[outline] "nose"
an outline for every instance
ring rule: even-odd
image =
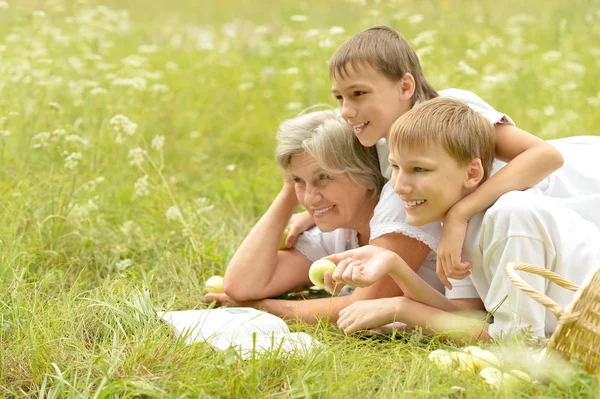
[[[343,101],[343,102],[340,106],[340,116],[347,121],[356,118],[357,114],[356,108],[352,102],[350,101]]]
[[[311,208],[318,204],[323,198],[322,194],[317,186],[311,185],[312,186],[307,186],[304,195],[304,203],[303,205],[307,208]]]
[[[408,195],[412,193],[413,189],[412,185],[409,180],[406,174],[399,169],[395,169],[392,174],[392,176],[390,180],[393,188],[396,193],[401,196]]]

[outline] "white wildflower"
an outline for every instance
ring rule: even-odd
[[[66,130],[61,128],[60,128],[53,130],[52,134],[61,137],[59,136],[64,136],[66,134]]]
[[[232,38],[236,36],[239,30],[238,25],[237,25],[233,23],[229,23],[222,26],[222,32],[228,37]]]
[[[149,184],[148,179],[148,175],[144,175],[144,176],[140,178],[134,183],[134,187],[136,196],[143,197],[148,195],[151,193]]]
[[[148,60],[144,57],[137,55],[131,55],[121,60],[121,64],[132,68],[140,68],[146,64]]]
[[[424,21],[424,16],[421,14],[415,14],[407,19],[408,22],[412,24],[418,24]]]
[[[245,91],[250,89],[254,87],[254,83],[252,82],[244,82],[238,86],[238,90],[241,91]]]
[[[63,112],[63,109],[61,105],[55,102],[49,102],[48,105],[55,111],[60,114]]]
[[[336,44],[334,40],[328,37],[319,41],[319,47],[325,49],[327,49],[332,48],[336,46]]]
[[[284,72],[284,74],[290,75],[294,75],[299,73],[299,68],[295,67],[293,67],[286,69]]]
[[[7,130],[0,130],[0,136],[5,137],[10,136],[11,134],[11,132]]]
[[[87,139],[85,139],[77,135],[73,134],[72,135],[68,135],[65,137],[65,141],[68,142],[78,142],[84,146],[84,147],[88,147],[89,145],[89,140]]]
[[[286,46],[294,42],[294,39],[290,36],[286,35],[282,35],[277,41],[277,45],[282,46]]]
[[[200,137],[200,133],[197,131],[193,131],[190,133],[190,137],[194,139],[198,138]]]
[[[0,9],[7,9],[9,7],[8,2],[4,1],[0,1]]]
[[[120,133],[124,133],[131,136],[136,132],[137,128],[137,124],[128,119],[125,115],[120,114],[113,117],[109,122],[115,132]]]
[[[256,35],[261,35],[265,34],[269,32],[269,27],[264,25],[259,25],[254,28],[254,33],[258,34]]]
[[[563,84],[559,87],[561,91],[571,91],[576,89],[577,88],[577,84],[575,82],[571,81]]]
[[[568,61],[564,63],[564,68],[569,71],[577,74],[582,75],[584,74],[586,70],[585,66],[581,65],[581,64],[569,61]]]
[[[72,170],[76,168],[79,164],[79,162],[82,158],[82,154],[79,152],[75,152],[70,154],[65,158],[64,163],[64,168],[67,169]]]
[[[172,207],[168,208],[165,214],[168,221],[179,221],[182,219],[182,215],[178,207],[176,206],[170,206]]]
[[[138,47],[138,52],[147,54],[151,53],[155,53],[159,50],[158,46],[154,45],[142,45]]]
[[[154,149],[158,150],[162,149],[165,142],[165,137],[161,135],[158,135],[153,138],[151,145]]]
[[[295,51],[295,56],[300,58],[301,57],[307,57],[311,55],[311,54],[310,50],[306,49],[299,49]]]
[[[116,263],[115,267],[118,271],[122,271],[130,267],[133,263],[134,262],[130,259],[124,259]]]
[[[287,104],[286,107],[287,110],[297,110],[302,108],[303,106],[303,104],[299,102],[291,102]]]
[[[137,76],[132,78],[123,78],[117,77],[110,83],[114,86],[121,87],[130,87],[140,91],[146,89],[147,85],[147,80],[141,76]]]
[[[550,116],[554,115],[556,111],[555,110],[554,106],[550,105],[548,106],[546,106],[543,111],[546,116]]]
[[[82,205],[76,204],[70,212],[70,216],[79,219],[85,219],[89,217],[91,213],[98,210],[99,208],[95,201],[98,197],[97,196],[88,200],[87,203]]]
[[[150,91],[151,91],[154,93],[160,94],[169,92],[169,87],[165,84],[155,84],[150,87]]]
[[[34,12],[33,10],[32,16],[35,18],[42,19],[46,18],[46,13],[44,11],[40,10],[35,10]]]
[[[50,133],[46,132],[40,132],[33,137],[34,145],[33,143],[33,148],[45,148],[49,145],[50,139]]]
[[[423,58],[426,54],[430,53],[433,51],[433,47],[431,46],[427,46],[420,48],[416,49],[417,57],[418,55],[419,59]]]
[[[318,29],[311,29],[307,31],[304,33],[305,38],[310,39],[319,36],[320,32]],[[332,33],[330,32],[330,34],[334,34]]]
[[[166,63],[166,67],[167,71],[171,72],[175,72],[179,70],[179,68],[177,64],[174,62],[170,61]]]
[[[140,227],[133,221],[130,220],[125,222],[119,228],[119,229],[124,235],[128,236],[137,235],[141,235],[142,231]]]
[[[471,49],[467,49],[466,51],[466,55],[468,58],[475,59],[479,58],[479,54],[475,51]]]
[[[460,62],[459,60],[458,70],[466,75],[474,75],[478,73],[475,69],[468,65],[465,61],[461,60]]]
[[[545,53],[542,58],[544,62],[549,63],[554,62],[562,58],[562,55],[560,51],[554,50],[552,50]]]
[[[345,29],[343,27],[339,26],[334,26],[329,29],[329,33],[332,35],[336,35],[343,34],[345,33]]]
[[[226,166],[226,170],[230,171],[234,171],[236,167],[236,165],[235,164],[231,164]]]
[[[146,151],[139,147],[132,149],[129,151],[129,155],[130,165],[135,166],[141,166],[143,162],[144,158],[146,154]]]
[[[108,92],[107,89],[100,87],[95,87],[97,88],[93,88],[90,92],[90,95],[94,96],[98,96],[106,94]]]
[[[308,20],[308,17],[305,15],[292,15],[290,18],[291,21],[298,22],[304,22]]]

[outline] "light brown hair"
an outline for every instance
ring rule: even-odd
[[[358,69],[360,63],[366,63],[382,73],[392,81],[398,81],[403,78],[406,73],[410,73],[415,79],[415,91],[412,98],[414,104],[439,96],[437,92],[427,81],[422,71],[418,57],[415,51],[405,38],[398,32],[388,26],[376,26],[363,31],[350,38],[339,47],[333,55],[329,64],[330,78],[347,75],[347,66],[351,65]]]
[[[423,149],[433,144],[438,144],[455,160],[462,166],[477,158],[481,160],[484,171],[482,183],[488,178],[495,154],[495,132],[492,124],[481,114],[473,110],[465,103],[459,100],[446,97],[439,97],[417,105],[396,120],[390,129],[390,133],[388,138],[391,151],[418,149]]]

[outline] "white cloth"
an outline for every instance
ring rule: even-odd
[[[450,97],[463,101],[472,109],[480,113],[494,125],[498,123],[516,125],[509,116],[496,110],[473,92],[454,88],[438,91],[439,97]],[[391,170],[388,159],[389,153],[389,147],[386,139],[382,137],[376,144],[376,148],[379,160],[381,173],[386,179],[390,179],[392,171]]]
[[[577,284],[582,284],[586,277],[600,267],[600,229],[594,224],[584,219],[556,198],[545,197],[538,187],[525,191],[516,191],[505,194],[488,210],[475,216],[470,221],[462,257],[473,265],[471,277],[461,281],[451,280],[455,288],[445,293],[448,298],[481,298],[488,311],[495,310],[489,332],[492,337],[502,338],[529,327],[534,336],[543,337],[550,335],[556,329],[556,319],[554,315],[513,285],[504,272],[504,264],[514,261],[532,263],[552,271]],[[563,307],[572,301],[573,293],[557,286],[538,276],[519,272],[525,281]],[[600,193],[594,198],[600,205]]]
[[[323,257],[359,247],[358,243],[357,232],[353,230],[345,229],[338,229],[331,232],[321,232],[318,227],[314,227],[299,236],[293,246],[300,251],[304,256],[313,262]],[[437,276],[435,269],[435,259],[429,257],[422,265],[417,274],[425,281],[434,288],[440,292],[444,293],[444,287]]]

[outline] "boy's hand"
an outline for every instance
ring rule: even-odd
[[[348,335],[363,330],[378,329],[395,321],[397,308],[401,303],[401,297],[396,297],[392,298],[386,298],[358,301],[345,308],[340,311],[337,323],[338,328]]]
[[[369,286],[388,274],[389,274],[398,258],[398,255],[391,251],[377,246],[369,245],[341,253],[325,257],[338,265],[332,276],[333,280],[337,282],[342,282],[351,286],[358,287],[364,287]]]
[[[461,261],[461,255],[469,221],[452,218],[447,218],[443,226],[442,233],[437,253],[436,272],[440,280],[449,290],[453,287],[447,278],[462,279],[470,275],[471,263]]]
[[[304,212],[293,214],[288,223],[289,232],[285,242],[286,248],[291,248],[299,235],[305,231],[315,226],[315,222],[307,211]]]

